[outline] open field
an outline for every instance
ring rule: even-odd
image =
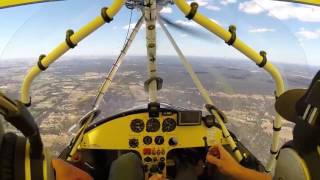
[[[272,123],[275,113],[273,109],[274,97],[274,88],[273,81],[267,73],[260,69],[253,63],[242,60],[236,60],[201,58],[191,57],[191,63],[216,104],[229,118],[228,127],[253,151],[264,163],[268,154],[271,141],[272,129]],[[77,122],[82,115],[89,111],[101,83],[112,64],[113,58],[74,58],[58,62],[51,66],[46,72],[41,74],[32,86],[32,105],[30,109],[40,127],[46,145],[57,154],[68,142],[72,133],[68,132],[69,128]],[[110,89],[105,96],[104,101],[101,107],[102,112],[100,118],[122,111],[147,102],[148,96],[144,91],[143,84],[148,78],[146,68],[145,57],[128,57],[116,76]],[[158,75],[164,79],[163,89],[159,93],[159,101],[192,109],[203,109],[204,103],[188,75],[176,57],[163,56],[158,59]],[[8,63],[0,62],[0,90],[17,99],[23,77],[31,64],[16,61]],[[307,87],[316,71],[317,67],[308,67],[300,65],[294,65],[278,64],[289,88]],[[292,124],[285,122],[281,137],[284,142],[291,138]]]

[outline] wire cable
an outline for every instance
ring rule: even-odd
[[[123,48],[124,48],[128,40],[129,32],[130,34],[131,25],[133,10],[132,8],[130,11],[130,16],[129,21],[128,28],[125,39],[123,46]]]

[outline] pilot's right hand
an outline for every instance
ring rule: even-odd
[[[242,167],[225,149],[221,144],[216,144],[218,145],[213,145],[209,150],[206,157],[207,162],[216,166],[220,173],[221,173],[227,176],[233,177],[241,171]]]
[[[215,145],[210,148],[206,158],[208,162],[214,165],[216,165],[217,169],[223,174],[230,177],[235,180],[258,180],[256,179],[263,180],[272,180],[272,176],[269,174],[261,172],[246,168],[240,165],[224,148],[221,144],[216,144],[218,145]]]

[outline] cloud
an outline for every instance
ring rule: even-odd
[[[217,6],[212,4],[212,0],[194,0],[190,1],[191,0],[187,1],[188,4],[192,4],[190,3],[194,2],[198,3],[198,5],[205,8],[209,10],[218,11],[220,10],[220,7]],[[238,1],[236,0],[222,0],[225,1]]]
[[[165,14],[171,14],[173,11],[171,7],[163,7],[160,12],[160,13]]]
[[[220,4],[224,5],[233,4],[237,2],[237,0],[221,0],[220,3]]]
[[[300,37],[301,40],[312,40],[319,39],[320,37],[320,29],[312,31],[308,30],[307,30],[304,28],[300,28],[300,29],[297,33],[296,31],[296,35]]]
[[[196,28],[201,28],[201,26],[193,21],[185,20],[176,20],[175,23],[185,26]]]
[[[185,33],[183,33],[179,35],[181,36],[179,37],[188,37],[189,35]]]
[[[128,29],[130,25],[130,30],[131,30],[135,27],[136,23],[131,23],[129,26],[129,24],[122,27],[122,29],[127,30],[128,30]]]
[[[196,28],[202,28],[202,26],[193,21],[185,20],[176,20],[175,23],[186,26]],[[218,24],[220,24],[220,22],[212,18],[208,18]]]
[[[209,4],[208,0],[194,0],[192,1],[187,1],[188,4],[192,4],[190,3],[194,2],[198,3],[199,6],[205,6]]]
[[[291,3],[281,2],[266,0],[251,0],[239,4],[239,5],[238,9],[243,12],[250,14],[254,14],[267,13],[268,16],[272,16],[282,20],[294,19],[305,22],[320,22],[320,7],[298,5]]]
[[[239,7],[238,9],[243,12],[250,14],[258,14],[264,11],[264,10],[261,6],[257,4],[253,1],[246,1],[248,2],[241,3],[240,2]]]
[[[266,28],[253,28],[248,31],[251,33],[259,33],[270,32],[274,32],[275,30],[276,29]]]
[[[220,10],[220,7],[212,5],[207,5],[205,8],[209,10],[218,11]]]

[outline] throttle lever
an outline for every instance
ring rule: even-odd
[[[213,171],[215,171],[216,167],[217,166],[208,163],[206,159],[207,152],[208,153],[209,153],[219,159],[220,159],[220,153],[218,149],[216,148],[211,149],[209,150],[208,142],[207,141],[207,137],[205,136],[203,137],[205,152],[206,150],[205,160],[204,158],[205,165],[204,163],[203,167],[208,176],[210,177],[214,174]]]
[[[209,151],[209,145],[208,147],[207,137],[205,136],[202,138],[204,142],[205,153],[206,151],[204,158],[204,163],[205,161],[204,167],[205,169],[208,165],[206,160],[206,156]]]
[[[207,137],[205,136],[202,138],[204,142],[204,147],[207,153],[209,151],[209,147],[207,141]]]

